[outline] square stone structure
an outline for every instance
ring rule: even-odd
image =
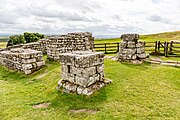
[[[139,60],[144,59],[148,57],[148,55],[149,54],[145,53],[145,42],[138,42],[139,36],[138,34],[124,34],[122,35],[121,36],[122,42],[120,43],[120,47],[118,55],[118,60],[120,61],[124,61]]]
[[[97,90],[98,90],[105,85],[104,80],[104,54],[100,52],[82,51],[73,51],[75,52],[68,53],[64,53],[60,55],[60,59],[62,70],[62,80],[60,80],[58,84],[58,88],[63,88],[63,92],[70,92],[79,94],[90,95],[96,91]]]
[[[30,74],[39,69],[43,66],[45,65],[45,61],[44,63],[42,56],[43,58],[43,55],[41,51],[31,50],[31,49],[15,48],[17,49],[13,49],[6,51],[4,51],[0,52],[1,64],[9,68],[14,70],[18,70],[24,72],[26,74]]]
[[[59,56],[62,52],[63,53],[75,51],[86,51],[93,50],[94,44],[94,37],[92,37],[92,33],[88,32],[81,32],[77,33],[69,33],[66,35],[52,36],[47,39],[49,39],[49,43],[47,45],[47,52],[48,58],[54,60],[58,60],[60,59]]]

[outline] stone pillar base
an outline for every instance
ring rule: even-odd
[[[88,87],[83,87],[76,84],[74,84],[68,81],[64,80],[60,80],[58,83],[57,90],[59,90],[66,93],[74,93],[79,95],[83,94],[81,95],[87,95],[87,96],[91,95],[102,88],[103,87],[108,84],[112,82],[111,80],[99,81],[98,81],[90,86]]]

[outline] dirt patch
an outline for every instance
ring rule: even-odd
[[[37,77],[37,79],[40,79],[47,75],[47,73],[45,73]]]
[[[8,81],[4,80],[0,80],[0,83],[8,83]]]
[[[42,103],[40,104],[34,105],[33,108],[49,108],[47,107],[51,104],[49,103]]]
[[[68,111],[71,113],[86,113],[91,114],[95,114],[100,110],[87,109],[73,109]]]
[[[0,80],[0,82],[6,82],[4,80]]]

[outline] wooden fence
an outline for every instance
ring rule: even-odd
[[[94,44],[94,49],[95,47],[96,51],[100,51],[105,53],[106,54],[116,53],[119,52],[119,42],[115,42],[117,43],[106,43]]]
[[[180,56],[180,42],[178,41],[164,42],[158,41],[154,41],[156,42],[146,42],[145,48],[146,50],[146,52],[150,53],[154,53],[163,54],[165,56]],[[106,54],[116,53],[119,52],[119,47],[120,43],[118,42],[114,43],[106,43],[94,44],[94,49],[95,47],[96,51],[100,51],[105,53]]]

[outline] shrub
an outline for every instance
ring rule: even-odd
[[[39,40],[40,39],[44,38],[44,35],[43,34],[35,33],[30,33],[26,32],[22,35],[16,35],[10,36],[7,44],[7,47],[14,45],[22,44],[27,43],[35,42]]]
[[[24,35],[24,37],[26,41],[26,43],[35,42],[39,40],[40,39],[44,38],[44,35],[43,34],[35,33],[31,33],[25,32]]]
[[[7,44],[7,48],[9,46],[21,44],[25,43],[25,40],[23,35],[13,35],[15,36],[10,36]]]

